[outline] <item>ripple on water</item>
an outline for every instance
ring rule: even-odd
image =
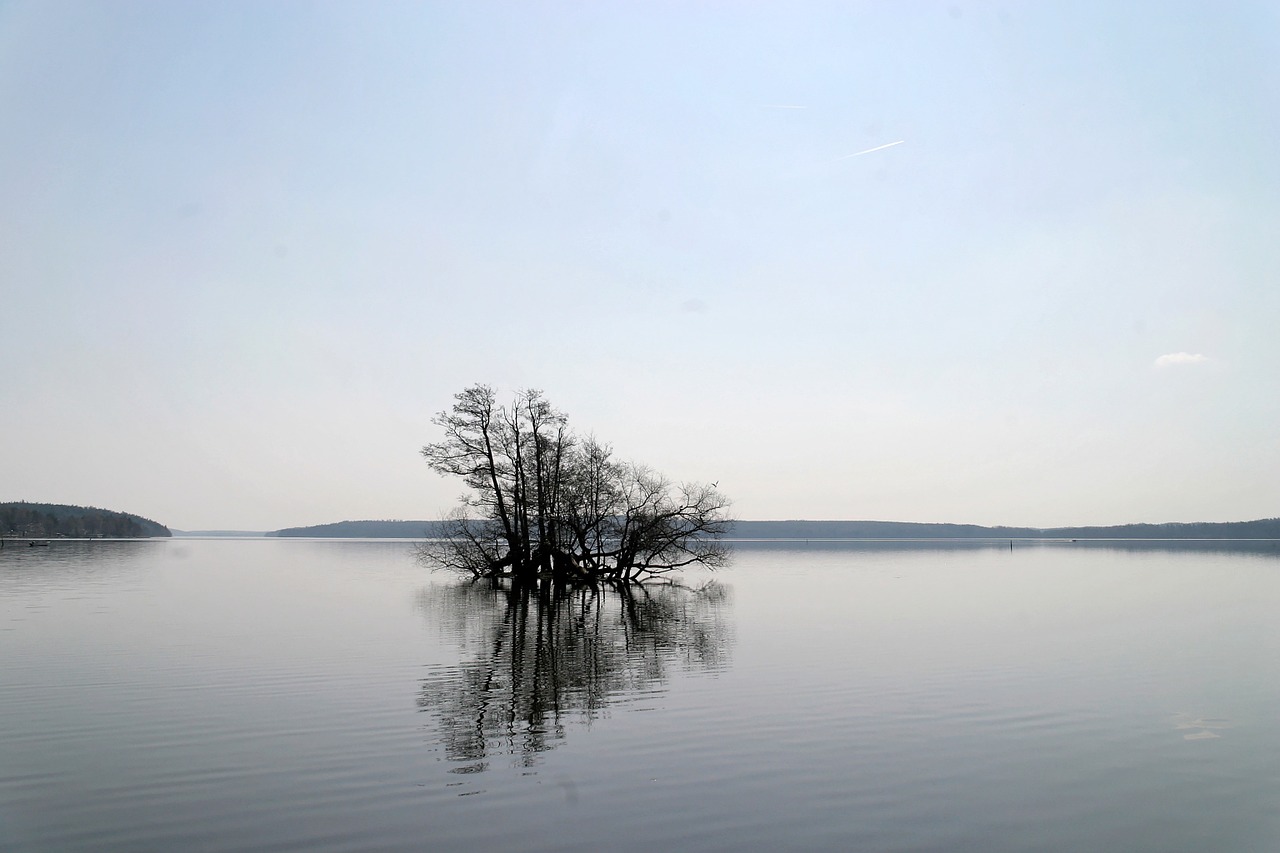
[[[746,554],[731,596],[712,601],[662,592],[633,618],[623,602],[586,595],[560,601],[556,612],[503,590],[459,590],[413,573],[396,550],[257,542],[192,544],[181,560],[72,566],[41,587],[38,573],[0,583],[0,622],[11,628],[0,647],[0,846],[20,850],[624,850],[855,849],[859,850],[1270,849],[1280,830],[1272,815],[1280,747],[1262,721],[1280,712],[1278,690],[1260,678],[1280,650],[1274,616],[1280,593],[1273,567],[1221,556],[1188,560],[1100,551],[929,555],[828,552],[808,563],[801,548],[787,552],[781,576],[806,582],[779,586],[775,574]]]

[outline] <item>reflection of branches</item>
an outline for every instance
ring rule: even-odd
[[[447,757],[462,764],[452,772],[484,771],[493,756],[506,755],[526,766],[565,737],[565,723],[575,719],[590,723],[612,703],[665,683],[672,665],[712,672],[725,666],[732,637],[724,615],[729,590],[715,583],[694,590],[671,583],[658,586],[577,587],[551,583],[521,584],[482,580],[426,589],[419,601],[431,618],[455,636],[471,655],[457,666],[444,667],[422,681],[418,705],[436,718]]]

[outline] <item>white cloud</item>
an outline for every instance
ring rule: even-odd
[[[1170,353],[1159,356],[1154,362],[1154,367],[1159,368],[1164,368],[1184,365],[1199,364],[1209,361],[1208,357],[1202,354],[1195,354],[1184,352],[1178,352],[1174,353]]]

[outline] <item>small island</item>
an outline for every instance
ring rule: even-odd
[[[432,421],[444,434],[442,439],[421,449],[425,461],[439,474],[461,478],[470,491],[446,520],[440,538],[424,544],[420,554],[434,565],[480,578],[513,577],[519,582],[548,576],[558,581],[636,583],[696,565],[712,569],[727,562],[728,550],[722,540],[730,528],[727,499],[714,484],[674,483],[648,467],[615,459],[611,447],[592,436],[577,436],[568,427],[566,417],[533,388],[517,392],[509,405],[499,405],[492,387],[477,384],[455,395],[453,409],[439,413]]]
[[[0,542],[5,538],[40,539],[55,538],[143,538],[168,537],[172,535],[168,528],[152,520],[131,514],[92,507],[26,502],[0,502]]]

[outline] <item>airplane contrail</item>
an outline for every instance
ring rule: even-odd
[[[870,148],[836,158],[833,162],[860,156],[903,144],[906,140],[899,140],[893,142]]]
[[[760,106],[764,108],[775,109],[781,109],[798,110],[807,109],[807,105],[776,104],[761,104]]]

